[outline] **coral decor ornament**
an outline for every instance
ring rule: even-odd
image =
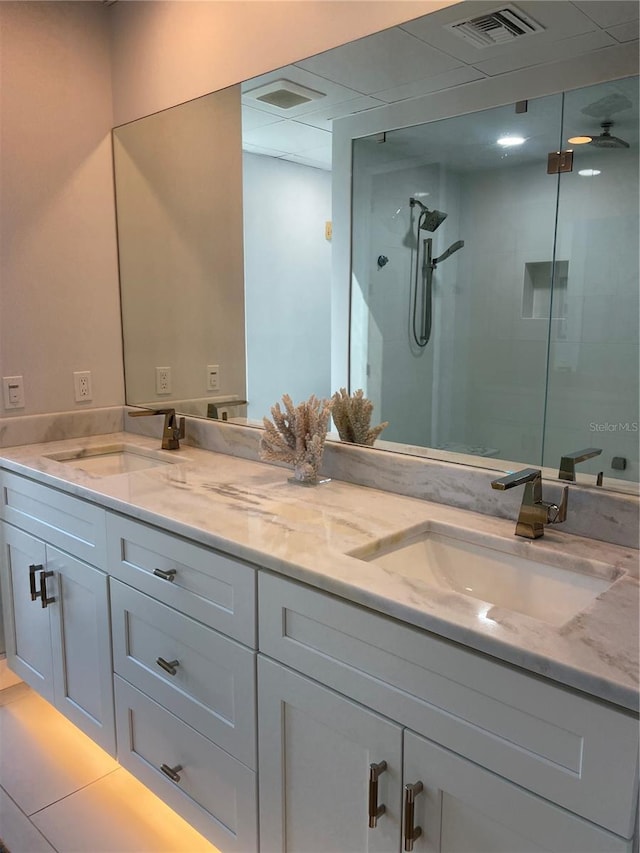
[[[328,480],[319,480],[319,471],[322,459],[332,405],[330,400],[319,400],[313,395],[306,401],[295,406],[289,395],[283,395],[282,399],[284,411],[277,402],[271,409],[273,422],[264,416],[263,421],[265,430],[260,445],[260,457],[265,461],[281,461],[292,465],[294,472],[291,482],[307,485],[315,485]]]
[[[388,422],[384,422],[375,427],[370,426],[373,404],[369,399],[365,397],[362,389],[357,390],[353,395],[349,396],[345,388],[342,388],[332,396],[332,417],[339,434],[341,441],[351,443],[372,446],[383,430],[388,426]]]

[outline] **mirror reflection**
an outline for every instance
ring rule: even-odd
[[[618,478],[637,482],[638,344],[637,78],[530,100],[516,112],[515,104],[427,122],[421,105],[430,89],[463,84],[479,75],[469,62],[453,61],[429,43],[429,17],[410,25],[424,37],[419,56],[389,88],[389,50],[381,48],[385,37],[406,40],[409,24],[258,78],[114,130],[114,143],[127,397],[128,404],[159,407],[170,403],[186,414],[258,423],[281,394],[328,397],[342,385],[364,389],[375,405],[374,420],[391,424],[375,446],[503,468],[514,462],[558,468],[562,454],[595,445],[603,453],[579,464],[591,482],[603,470],[605,486]],[[568,131],[591,135],[591,143],[574,147],[573,172],[547,175],[547,154],[565,148]],[[337,242],[353,260],[350,274],[336,263]],[[363,132],[361,117],[373,115],[383,131]],[[526,143],[499,146],[498,135],[520,135]],[[347,200],[350,222],[335,212]],[[334,346],[337,339],[349,340],[349,352]],[[378,53],[375,61],[363,50],[368,42]]]
[[[354,140],[352,242],[351,384],[364,389],[388,425],[385,439],[474,455],[556,467],[564,453],[594,444],[603,451],[580,469],[634,479],[637,460],[638,360],[637,79],[632,78],[558,95],[503,107]],[[572,171],[548,175],[548,154],[562,148],[562,136],[580,133],[593,141],[574,145]],[[625,139],[602,132],[602,121],[625,130]]]

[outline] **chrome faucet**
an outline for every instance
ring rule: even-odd
[[[576,483],[575,468],[576,464],[599,455],[602,453],[602,449],[596,448],[587,448],[582,450],[576,451],[562,456],[561,459],[558,477],[562,480]],[[598,477],[600,480],[601,476],[599,473]],[[597,485],[601,485],[601,481]]]
[[[160,415],[165,415],[162,436],[162,442],[161,447],[165,450],[176,450],[180,448],[179,440],[185,438],[185,418],[181,417],[178,421],[174,407],[164,409],[153,409],[143,410],[127,413],[132,417],[138,417]]]
[[[505,490],[520,485],[525,485],[523,498],[516,525],[515,535],[533,539],[544,536],[544,528],[546,524],[560,523],[566,520],[568,501],[568,485],[564,488],[561,502],[559,506],[542,500],[542,475],[539,469],[527,468],[492,481],[491,487],[498,490]]]

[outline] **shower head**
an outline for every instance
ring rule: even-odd
[[[591,137],[591,144],[598,147],[607,148],[630,148],[629,143],[615,136],[611,135],[610,130],[614,123],[610,121],[605,121],[601,123],[602,133],[598,136]]]
[[[417,205],[422,209],[419,218],[419,228],[433,233],[442,223],[447,218],[447,213],[436,210],[430,210],[421,202],[414,198],[410,198],[409,202],[411,207]]]

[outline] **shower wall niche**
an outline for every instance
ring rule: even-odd
[[[561,455],[588,446],[602,447],[602,454],[580,470],[638,481],[638,78],[625,79],[529,101],[525,114],[510,105],[353,140],[351,324],[351,388],[363,388],[374,403],[378,420],[388,420],[386,440],[557,468]],[[459,239],[465,246],[432,271],[432,336],[426,348],[417,347],[411,333],[412,316],[425,270],[421,255],[424,239],[431,239],[434,258]],[[580,133],[597,135],[603,119],[614,121],[614,135],[628,143],[629,148],[591,143],[575,147],[573,172],[547,175],[547,154],[567,147],[567,137]],[[410,206],[410,197],[448,216],[433,233],[417,230],[417,209]],[[522,139],[519,145],[502,145],[497,141],[505,135]],[[613,469],[612,459],[621,456],[626,460],[625,470]],[[376,264],[380,254],[390,259],[382,268]]]

